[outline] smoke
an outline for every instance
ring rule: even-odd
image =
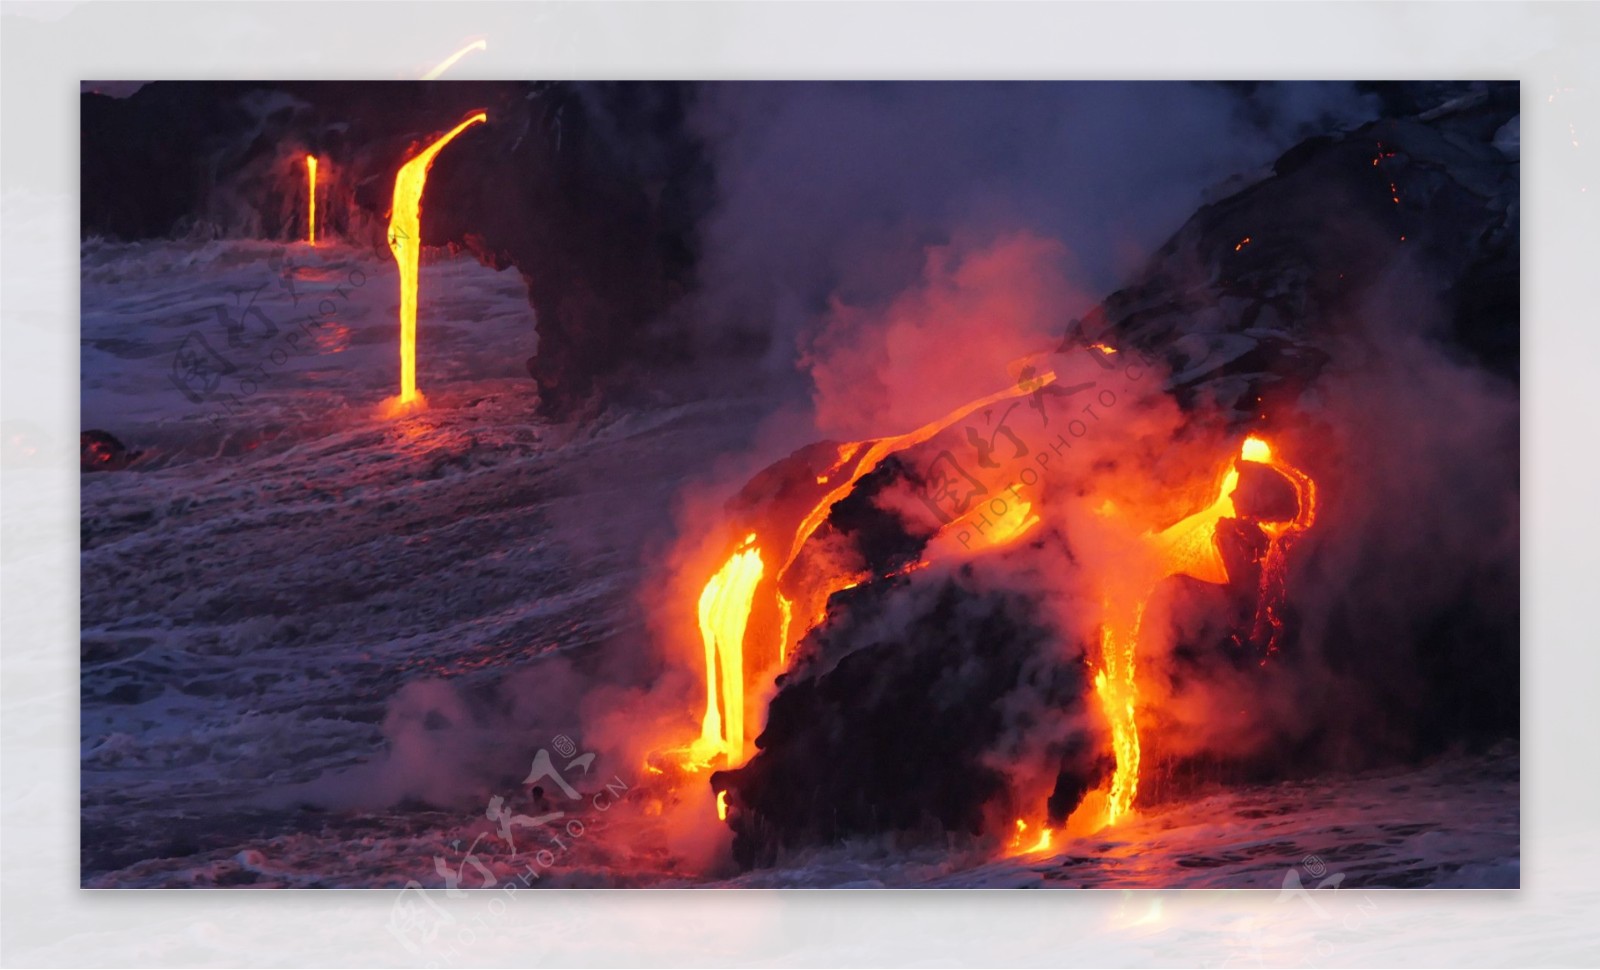
[[[1333,768],[1354,769],[1515,736],[1518,728],[1518,395],[1515,385],[1468,360],[1440,336],[1449,314],[1438,303],[1429,273],[1415,262],[1401,261],[1375,282],[1337,327],[1327,367],[1294,409],[1281,415],[1280,451],[1318,483],[1317,522],[1290,552],[1286,594],[1290,635],[1283,653],[1262,667],[1230,658],[1224,631],[1239,621],[1238,608],[1215,588],[1174,579],[1151,604],[1155,633],[1143,641],[1160,704],[1151,708],[1155,743],[1168,758],[1200,757],[1244,766],[1246,775],[1279,777]]]
[[[1294,591],[1303,614],[1307,652],[1349,689],[1310,705],[1380,750],[1407,754],[1447,741],[1517,732],[1519,574],[1519,403],[1516,385],[1466,360],[1439,337],[1447,317],[1417,266],[1401,263],[1369,291],[1320,386],[1321,421],[1307,443],[1328,456],[1317,463],[1328,481],[1325,517],[1315,554],[1306,557]]]
[[[1066,456],[1048,445],[1063,428],[1060,411],[1054,430],[1024,407],[972,421],[987,437],[998,419],[1020,432],[1020,465],[1040,473],[1016,492],[1018,461],[983,478],[984,496],[1032,500],[1052,537],[983,555],[990,588],[1017,592],[1042,605],[1060,637],[1050,649],[1072,651],[1096,638],[1108,589],[1150,598],[1139,648],[1148,802],[1183,794],[1184,779],[1275,778],[1418,759],[1456,745],[1496,741],[1517,731],[1518,521],[1518,396],[1515,384],[1472,361],[1453,342],[1440,278],[1419,258],[1397,260],[1319,333],[1330,362],[1312,384],[1274,413],[1271,436],[1278,454],[1318,483],[1317,524],[1291,548],[1285,603],[1289,638],[1264,665],[1255,645],[1233,641],[1257,607],[1256,577],[1243,570],[1228,586],[1163,575],[1143,559],[1138,534],[1158,530],[1215,499],[1219,472],[1237,451],[1242,433],[1202,404],[1181,412],[1156,370],[1132,394],[1117,384],[1119,404],[1098,410]],[[876,317],[836,311],[829,317],[860,347],[913,345],[927,333],[956,334],[974,313],[994,322],[990,335],[974,327],[946,353],[871,354],[840,341],[815,363],[819,423],[845,432],[869,426],[904,403],[895,431],[996,387],[1007,359],[1048,333],[1049,295],[1064,293],[1060,246],[1025,235],[959,254],[943,249],[930,256],[926,273]],[[1008,726],[984,759],[1011,780],[1013,797],[1036,791],[1070,733],[1094,733],[1024,690],[997,698]],[[924,485],[909,478],[878,493],[876,503],[918,534],[930,532]],[[1107,377],[1081,354],[1037,357],[1070,386]],[[862,644],[889,638],[900,617],[884,615],[854,638]],[[982,364],[984,339],[1017,341]],[[942,444],[935,440],[911,461],[925,465]],[[1365,228],[1330,222],[1326,230],[1358,236]],[[1139,511],[1133,520],[1106,515],[1109,506]],[[939,555],[972,553],[945,542]],[[933,570],[911,582],[938,582]]]
[[[490,795],[521,782],[535,749],[556,735],[574,732],[589,682],[565,657],[551,657],[530,669],[488,685],[426,678],[408,682],[390,699],[381,728],[384,749],[377,758],[353,768],[331,772],[312,782],[275,796],[282,803],[304,802],[339,809],[371,810],[406,802],[453,808],[482,804]]]
[[[1263,173],[1259,168],[1305,136],[1335,132],[1374,117],[1376,104],[1345,85],[998,85],[778,85],[716,89],[702,102],[701,124],[718,157],[719,207],[706,225],[699,310],[710,343],[758,320],[770,336],[768,374],[796,374],[818,437],[865,438],[906,431],[1018,379],[1017,360],[1057,344],[1068,323],[1125,279],[1198,204]],[[1438,276],[1422,263],[1400,261],[1331,327],[1330,366],[1303,398],[1274,416],[1291,460],[1321,484],[1320,524],[1290,555],[1291,655],[1260,667],[1254,658],[1219,660],[1219,646],[1251,606],[1253,589],[1228,592],[1180,578],[1158,584],[1144,643],[1153,682],[1167,689],[1153,742],[1169,756],[1247,760],[1280,772],[1359,766],[1516,731],[1516,643],[1517,390],[1449,350]],[[1167,524],[1213,497],[1215,461],[1237,448],[1238,432],[1204,407],[1182,416],[1168,398],[1157,394],[1103,417],[1075,452],[1067,497],[1051,499],[1074,556],[1056,564],[1070,605],[1093,587],[1093,565],[1128,556],[1124,537],[1097,536],[1092,510],[1108,497],[1157,513],[1149,528]],[[1329,213],[1316,231],[1360,236],[1368,230]],[[885,504],[912,515],[918,500],[887,493]],[[1094,373],[1062,374],[1062,385],[1095,377]]]
[[[858,353],[877,359],[961,352],[974,327],[988,326],[986,345],[997,347],[1039,325],[1033,307],[995,321],[954,316],[926,322],[909,319],[920,307],[904,295],[921,287],[938,293],[942,278],[983,272],[982,249],[1026,261],[1034,297],[1056,296],[1060,322],[1118,285],[1203,199],[1206,188],[1260,168],[1309,131],[1349,126],[1374,116],[1376,103],[1345,84],[1266,85],[1259,88],[1181,83],[966,83],[810,84],[706,85],[693,118],[713,156],[718,204],[702,227],[701,287],[693,300],[703,346],[718,347],[752,332],[767,344],[766,378],[792,376],[796,363],[816,379],[817,414],[825,427],[850,403],[839,399],[840,381],[863,368],[837,358]],[[1036,241],[1026,252],[1006,252],[1028,238]],[[868,390],[880,400],[902,387]]]
[[[1266,104],[1224,88],[1193,85],[760,85],[714,86],[704,92],[695,117],[714,155],[719,203],[702,229],[701,287],[693,301],[703,346],[716,351],[764,340],[768,352],[754,375],[788,395],[756,440],[767,462],[808,439],[857,440],[907,432],[963,404],[1026,379],[1014,362],[1058,345],[1067,326],[1122,280],[1225,177],[1260,166],[1290,145],[1310,118],[1325,122],[1341,103],[1346,122],[1371,109],[1345,87],[1328,86],[1301,103]],[[1007,725],[985,758],[1027,796],[1047,795],[1067,739],[1092,734],[1081,711],[1069,715],[1025,691],[1006,694],[1001,715]],[[1148,471],[1177,423],[1175,406],[1159,396],[1127,404],[1073,455],[1075,485],[1094,467]],[[1062,580],[1047,594],[1025,581],[1075,643],[1092,642],[1095,611],[1083,594],[1090,585],[1068,561],[1051,573]],[[696,549],[667,574],[704,580],[725,537],[713,526],[725,518],[715,506],[680,517],[680,531]],[[1061,386],[1093,386],[1102,375],[1083,358],[1052,361]],[[665,613],[692,630],[684,610],[697,591],[677,588]],[[744,483],[729,480],[711,494],[732,495]],[[1188,469],[1162,468],[1167,482]],[[809,416],[789,403],[808,398]],[[921,504],[901,495],[901,512]],[[1054,439],[1037,429],[1040,448]],[[1072,663],[1053,655],[1036,663]]]
[[[914,428],[936,415],[1007,386],[1009,363],[1053,343],[1069,314],[1080,313],[1094,302],[1072,287],[1068,252],[1060,242],[1021,231],[980,245],[965,239],[927,249],[922,277],[879,310],[849,305],[836,298],[801,358],[815,385],[816,429],[825,436],[858,439]]]
[[[682,484],[670,535],[647,544],[655,564],[641,593],[651,646],[635,646],[625,678],[543,662],[491,709],[443,684],[412,684],[397,697],[384,726],[390,754],[356,785],[368,802],[486,789],[484,757],[503,737],[540,737],[574,726],[621,763],[636,764],[662,739],[681,739],[703,697],[693,605],[738,525],[724,504],[761,469],[807,440],[867,438],[906,432],[963,403],[1027,380],[1017,361],[1056,348],[1066,327],[1130,274],[1226,178],[1259,169],[1302,136],[1370,118],[1374,107],[1346,85],[1278,85],[1249,91],[1211,84],[706,85],[691,119],[712,155],[718,202],[700,228],[699,287],[689,300],[702,359],[718,366],[757,345],[764,356],[744,373],[762,428]],[[1425,324],[1445,316],[1403,266],[1356,310],[1326,372],[1286,421],[1281,443],[1290,461],[1313,475],[1326,499],[1317,528],[1294,549],[1288,586],[1298,638],[1292,655],[1267,667],[1191,659],[1217,647],[1241,606],[1235,593],[1177,578],[1158,585],[1140,649],[1162,708],[1149,742],[1168,757],[1266,758],[1279,767],[1311,750],[1318,766],[1425,748],[1417,726],[1431,718],[1439,737],[1505,724],[1505,710],[1459,715],[1451,705],[1512,704],[1500,678],[1516,676],[1493,640],[1516,616],[1516,392],[1447,353]],[[1011,566],[987,562],[982,588],[1017,592],[1045,605],[1057,653],[1040,664],[1082,664],[1098,623],[1100,566],[1127,553],[1127,533],[1108,531],[1096,513],[1109,498],[1146,511],[1153,530],[1200,506],[1240,436],[1211,414],[1186,414],[1158,387],[1165,374],[1151,367],[1138,394],[1120,398],[1053,468],[1036,494],[1053,535]],[[995,770],[1039,766],[1017,786],[1037,793],[1070,737],[1104,733],[1095,713],[1044,705],[1049,690],[1005,694],[997,743],[981,754]],[[1016,401],[1030,460],[1067,435],[1067,403],[1047,397],[1041,409]],[[1058,388],[1101,387],[1107,374],[1081,354],[1038,358],[1056,368]],[[1482,650],[1440,654],[1460,623],[1491,622]],[[920,501],[894,488],[879,503],[910,519]],[[642,655],[656,664],[660,679],[642,684],[635,666]],[[883,613],[881,636],[904,631],[903,615]],[[700,803],[682,817],[705,819]]]

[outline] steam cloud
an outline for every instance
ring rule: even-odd
[[[957,316],[923,323],[903,318],[918,307],[903,302],[892,327],[875,327],[862,314],[878,314],[946,271],[976,273],[972,255],[1003,240],[1037,238],[1022,285],[1064,301],[1054,309],[1055,329],[1118,285],[1203,201],[1207,190],[1257,171],[1305,135],[1353,126],[1376,115],[1376,101],[1346,84],[1267,85],[1249,93],[1217,85],[1156,83],[1142,84],[714,84],[703,90],[695,120],[713,152],[718,204],[703,226],[702,287],[694,302],[706,346],[715,348],[751,330],[768,342],[767,377],[793,376],[798,345],[811,375],[838,371],[837,354],[958,353],[959,341],[984,326],[992,344],[1002,345],[1042,325],[1032,305],[1017,306],[1020,316],[974,321]],[[816,382],[823,427],[850,402],[829,402],[838,389],[825,376]],[[884,398],[914,390],[887,382]]]
[[[685,567],[716,545],[720,503],[765,464],[810,440],[897,434],[1012,381],[1006,363],[1056,344],[1064,327],[1127,277],[1225,179],[1258,170],[1303,136],[1367,121],[1376,106],[1346,84],[1266,86],[1251,93],[1215,84],[706,85],[692,118],[715,160],[717,204],[701,227],[700,289],[689,299],[708,386],[765,386],[766,420],[749,450],[723,454],[683,496],[675,533],[703,536],[703,548],[653,536],[663,584],[646,594],[653,623],[693,631],[692,600],[705,576]],[[1515,672],[1492,647],[1517,621],[1517,389],[1452,356],[1427,331],[1441,317],[1423,273],[1400,269],[1372,290],[1304,409],[1290,444],[1328,496],[1317,531],[1292,557],[1289,588],[1301,631],[1295,659],[1262,671],[1188,665],[1182,654],[1216,632],[1226,604],[1177,580],[1162,587],[1155,612],[1173,622],[1148,634],[1144,664],[1173,684],[1155,739],[1169,756],[1264,757],[1279,767],[1358,764],[1437,748],[1446,738],[1515,721]],[[1092,533],[1077,527],[1089,497],[1143,489],[1147,496],[1195,476],[1169,448],[1180,436],[1215,456],[1237,445],[1164,398],[1121,410],[1087,445],[1051,523],[1068,538],[1019,570],[1013,587],[1055,604],[1059,626],[1085,640]],[[644,755],[635,740],[660,733],[628,726],[624,717],[665,725],[703,701],[681,669],[692,657],[669,650],[650,659],[669,673],[651,683],[633,657],[621,685],[550,662],[504,688],[499,731],[573,719],[630,764]],[[378,799],[473,787],[486,736],[453,687],[413,684],[397,697],[385,728],[392,756],[368,794]],[[995,754],[1012,762],[1058,735],[1027,737],[1023,727],[1071,719],[1057,711],[1006,711],[1018,730]],[[731,381],[718,363],[755,346],[762,362]],[[1489,625],[1466,654],[1440,653],[1470,623]],[[436,713],[461,726],[440,752]],[[914,502],[883,498],[908,516]],[[1172,496],[1174,512],[1195,496]]]

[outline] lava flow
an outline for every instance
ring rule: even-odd
[[[1297,509],[1292,522],[1253,521],[1267,535],[1270,545],[1260,561],[1262,574],[1256,627],[1271,626],[1268,654],[1275,651],[1282,625],[1278,615],[1283,589],[1284,552],[1290,539],[1310,526],[1315,514],[1315,488],[1309,477],[1275,459],[1269,443],[1253,435],[1244,441],[1238,458],[1224,474],[1215,502],[1159,532],[1145,532],[1140,538],[1140,553],[1128,557],[1124,567],[1107,570],[1102,578],[1103,609],[1100,668],[1095,677],[1095,688],[1111,730],[1116,767],[1109,789],[1104,792],[1103,824],[1111,825],[1131,814],[1138,791],[1141,751],[1138,726],[1139,690],[1135,672],[1141,624],[1149,597],[1161,579],[1182,574],[1209,583],[1225,584],[1231,580],[1215,540],[1219,521],[1238,517],[1233,497],[1240,480],[1239,462],[1267,465],[1282,474],[1296,489]],[[1117,510],[1108,503],[1101,514],[1114,515]]]
[[[1046,827],[1041,829],[1039,835],[1035,838],[1028,834],[1029,826],[1025,820],[1017,819],[1015,823],[1016,831],[1009,846],[1011,854],[1033,854],[1046,851],[1051,848],[1053,837],[1053,829]]]
[[[757,533],[749,533],[703,588],[699,602],[699,625],[704,653],[707,703],[700,738],[676,752],[683,768],[708,768],[719,756],[730,766],[745,758],[749,715],[744,704],[745,688],[751,677],[764,673],[746,658],[749,620],[759,594],[765,590],[777,619],[777,629],[761,655],[786,664],[790,647],[824,619],[828,597],[867,578],[853,575],[831,576],[798,590],[785,588],[785,579],[801,548],[828,516],[834,505],[849,494],[859,480],[892,454],[919,444],[978,410],[1033,391],[1057,379],[1051,371],[1026,384],[1018,384],[965,405],[905,435],[841,445],[833,465],[815,481],[828,490],[806,510],[791,533],[766,547],[782,549],[781,557],[770,557],[775,567],[766,572],[769,553],[764,553]],[[1020,518],[1008,524],[1006,541],[1014,540],[1036,523],[1038,518]]]
[[[308,226],[307,243],[313,246],[316,244],[316,197],[318,160],[315,155],[307,154],[305,158],[307,174],[308,202]]]
[[[742,643],[756,588],[764,572],[759,550],[751,547],[756,537],[753,532],[744,539],[744,545],[707,584],[698,603],[699,628],[704,643],[708,685],[707,704],[702,726],[702,739],[721,739],[725,750],[735,752],[743,751],[744,716],[744,679]]]
[[[1092,681],[1109,730],[1115,766],[1110,782],[1087,795],[1061,828],[1018,819],[1010,850],[1027,854],[1049,850],[1055,833],[1086,834],[1130,817],[1138,795],[1141,759],[1138,648],[1148,602],[1162,580],[1179,574],[1217,585],[1232,581],[1216,540],[1220,522],[1238,518],[1259,528],[1268,541],[1259,559],[1261,572],[1254,639],[1266,642],[1268,656],[1278,648],[1286,550],[1291,540],[1313,523],[1316,498],[1311,478],[1277,460],[1265,439],[1250,435],[1222,474],[1213,502],[1163,529],[1137,532],[1127,526],[1141,517],[1107,500],[1097,512],[1110,523],[1117,555],[1095,568],[1101,603],[1099,656]],[[746,703],[749,691],[773,665],[785,669],[790,647],[825,619],[828,600],[834,593],[876,577],[824,568],[820,577],[802,568],[789,575],[802,547],[859,480],[891,454],[922,443],[974,412],[1025,392],[1020,386],[982,398],[904,436],[843,444],[816,484],[826,491],[786,513],[793,531],[760,527],[747,532],[701,590],[697,614],[704,659],[706,702],[699,738],[677,752],[681,766],[691,770],[741,763],[748,755],[747,742],[761,715]],[[1033,502],[1019,499],[984,522],[990,529],[964,528],[966,517],[950,522],[929,541],[917,566],[946,555],[983,552],[1015,543],[1041,521]],[[1244,465],[1270,466],[1294,488],[1296,509],[1288,521],[1269,521],[1237,509],[1234,498]],[[719,817],[727,813],[726,800],[719,801]],[[1038,383],[1055,381],[1053,372]]]
[[[420,220],[421,198],[429,169],[438,153],[468,126],[488,120],[486,112],[480,111],[470,116],[404,164],[396,174],[387,240],[397,264],[400,280],[400,393],[393,403],[397,410],[422,405],[423,399],[416,386],[416,323],[418,271],[421,246]]]
[[[1269,465],[1288,479],[1296,490],[1298,505],[1295,517],[1289,521],[1261,521],[1257,523],[1268,538],[1268,546],[1261,559],[1261,573],[1252,639],[1258,642],[1265,640],[1267,657],[1277,653],[1282,639],[1283,623],[1281,615],[1288,548],[1298,536],[1314,524],[1316,513],[1316,490],[1314,481],[1299,470],[1275,460],[1269,446],[1263,441],[1253,438],[1247,441],[1243,459]],[[1250,451],[1252,442],[1257,443],[1254,452]]]

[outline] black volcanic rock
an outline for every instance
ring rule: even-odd
[[[427,242],[461,241],[484,261],[494,266],[515,266],[526,282],[537,317],[538,347],[527,368],[539,385],[542,410],[553,415],[568,412],[596,394],[616,396],[637,383],[640,375],[659,372],[682,360],[687,350],[686,332],[662,325],[662,319],[693,284],[695,226],[709,204],[709,167],[684,119],[694,89],[686,84],[546,84],[531,90],[506,123],[493,125],[494,144],[475,154],[442,155],[431,177],[450,204],[433,219]]]
[[[726,793],[736,858],[744,866],[770,865],[785,849],[830,843],[853,836],[898,833],[905,837],[943,839],[946,833],[980,834],[1014,815],[999,752],[1025,733],[1051,734],[1033,718],[1082,711],[1091,692],[1083,665],[1067,662],[1057,636],[1037,619],[1031,603],[1016,593],[978,593],[952,580],[920,588],[903,579],[867,585],[835,596],[829,624],[800,645],[800,660],[781,679],[754,757],[740,769],[714,773],[711,784]],[[1050,748],[1061,768],[1055,787],[1063,816],[1099,779],[1105,768],[1096,745],[1082,734],[1069,732]],[[894,629],[879,639],[871,630]]]
[[[1240,462],[1239,467],[1239,478],[1233,498],[1236,511],[1241,516],[1269,522],[1286,522],[1294,520],[1300,511],[1298,498],[1293,485],[1283,474],[1267,466],[1251,462]]]
[[[1244,426],[1259,414],[1283,411],[1321,372],[1332,344],[1346,333],[1364,292],[1387,272],[1401,266],[1436,291],[1449,316],[1445,331],[1435,335],[1479,364],[1514,381],[1519,361],[1519,162],[1495,146],[1494,135],[1520,111],[1516,83],[1445,87],[1453,99],[1415,116],[1379,120],[1343,135],[1309,138],[1280,157],[1271,176],[1200,208],[1126,286],[1111,295],[1082,322],[1089,341],[1103,336],[1164,359],[1173,374],[1169,389],[1184,408],[1218,407]]]

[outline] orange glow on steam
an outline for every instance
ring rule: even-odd
[[[829,596],[873,577],[847,573],[793,577],[788,574],[801,549],[838,502],[889,455],[921,443],[979,410],[1024,393],[1030,387],[1006,389],[963,406],[905,435],[839,445],[837,459],[813,479],[823,494],[802,507],[794,530],[772,534],[748,532],[701,588],[697,612],[704,666],[706,700],[699,738],[674,752],[681,767],[695,772],[717,764],[738,765],[748,756],[747,741],[759,728],[761,712],[747,707],[747,695],[774,659],[781,670],[790,662],[790,648],[826,619]],[[1161,581],[1180,574],[1215,585],[1231,581],[1216,540],[1220,521],[1238,517],[1233,495],[1240,481],[1240,462],[1263,464],[1281,473],[1293,485],[1300,506],[1292,522],[1256,522],[1267,537],[1254,637],[1269,642],[1268,655],[1275,651],[1282,624],[1280,616],[1286,549],[1291,539],[1311,526],[1315,513],[1315,486],[1307,475],[1281,461],[1268,441],[1254,434],[1242,441],[1218,479],[1213,501],[1164,529],[1129,534],[1130,548],[1105,567],[1101,578],[1100,652],[1092,682],[1108,727],[1116,767],[1109,782],[1087,796],[1065,824],[1055,829],[1019,818],[1007,848],[1012,855],[1051,850],[1056,834],[1079,838],[1133,815],[1141,774],[1140,693],[1136,660],[1147,603]],[[947,541],[941,551],[971,554],[1016,543],[1041,522],[1033,502],[1018,500],[1005,509],[991,508],[983,530],[963,530],[971,515],[947,523],[934,541],[961,534],[960,552]],[[1109,518],[1132,512],[1106,498],[1096,514]],[[751,617],[759,602],[766,618],[752,626]],[[718,799],[718,818],[726,818],[726,797]],[[1037,384],[1053,383],[1057,375],[1047,372]]]
[[[1028,832],[1029,827],[1026,821],[1020,818],[1015,821],[1016,832],[1009,846],[1009,854],[1014,855],[1041,853],[1047,851],[1052,847],[1053,837],[1053,830],[1047,827],[1041,829],[1039,834],[1030,844]]]
[[[1238,517],[1232,496],[1239,483],[1240,471],[1232,464],[1223,476],[1216,498],[1209,506],[1157,533],[1145,532],[1141,543],[1154,559],[1133,558],[1139,566],[1114,571],[1105,578],[1100,669],[1095,675],[1095,688],[1111,730],[1116,767],[1105,801],[1103,825],[1111,825],[1131,815],[1139,786],[1141,753],[1138,722],[1139,691],[1135,661],[1145,606],[1157,583],[1170,576],[1187,575],[1204,582],[1223,584],[1231,581],[1214,538],[1221,519]],[[1315,516],[1315,488],[1309,476],[1274,459],[1272,447],[1254,434],[1242,442],[1238,460],[1269,465],[1289,479],[1295,488],[1300,509],[1292,523],[1258,523],[1270,541],[1261,562],[1262,574],[1255,635],[1269,635],[1268,654],[1275,652],[1282,623],[1277,613],[1281,594],[1287,541],[1310,526]]]
[[[854,586],[867,577],[854,575],[827,576],[804,591],[803,599],[793,600],[775,589],[807,540],[826,519],[834,504],[849,494],[857,482],[891,454],[923,442],[973,412],[1055,381],[1057,375],[1048,371],[1028,387],[1014,386],[960,407],[938,419],[904,435],[840,445],[836,462],[816,483],[832,486],[809,510],[792,535],[765,545],[777,567],[767,571],[756,533],[750,533],[703,587],[698,605],[699,630],[703,649],[706,702],[700,737],[676,752],[684,769],[708,768],[719,755],[729,766],[743,761],[750,732],[745,704],[746,678],[762,673],[746,660],[746,632],[763,575],[770,577],[778,616],[777,643],[761,643],[780,664],[787,663],[789,647],[825,619],[827,599],[834,593]],[[1039,522],[1027,503],[1018,503],[986,544],[992,545],[1015,541]]]

